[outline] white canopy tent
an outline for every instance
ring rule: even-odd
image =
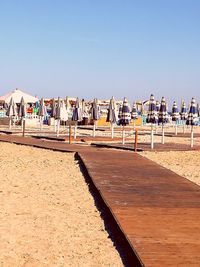
[[[5,103],[9,103],[11,98],[13,98],[13,99],[16,104],[20,103],[22,96],[24,99],[25,103],[35,103],[40,100],[38,98],[26,93],[19,89],[16,89],[12,91],[5,95],[0,97],[0,101],[2,102],[3,100]]]

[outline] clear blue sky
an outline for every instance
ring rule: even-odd
[[[200,0],[194,0],[49,0],[12,0],[0,0],[0,95],[17,87],[41,97],[63,96],[68,95],[89,98],[109,98],[113,95],[117,98],[127,96],[130,101],[149,98],[150,93],[154,93],[159,100],[163,95],[172,102],[174,100],[180,101],[183,96],[187,101],[194,95],[199,102],[200,95]]]

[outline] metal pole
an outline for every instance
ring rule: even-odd
[[[153,133],[154,135],[153,130],[153,122],[151,125],[151,149],[155,148],[154,147],[154,139],[153,141],[154,138]]]
[[[22,125],[23,129],[22,135],[24,138],[25,134],[25,119],[23,117],[22,121]]]
[[[70,124],[69,129],[69,144],[72,144],[72,128]]]
[[[194,142],[194,137],[193,124],[191,127],[191,148],[193,148]]]
[[[138,131],[139,130],[135,129],[135,138],[134,151],[137,152],[138,140]]]

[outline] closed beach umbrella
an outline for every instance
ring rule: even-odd
[[[166,101],[164,97],[162,97],[161,102],[159,113],[158,120],[158,122],[164,124],[168,122],[169,121],[167,109]]]
[[[51,117],[54,118],[55,118],[56,114],[56,105],[54,97],[52,100],[51,107]]]
[[[125,97],[123,101],[123,104],[121,109],[120,112],[119,116],[120,116],[119,120],[119,124],[123,126],[122,137],[122,144],[126,143],[125,142],[125,131],[124,126],[128,125],[129,123],[130,125],[131,117],[131,113],[129,104],[127,98]]]
[[[47,112],[46,107],[44,103],[44,99],[42,98],[41,97],[40,104],[38,112],[38,115],[43,118],[45,115],[46,117]]]
[[[158,101],[156,101],[156,107],[157,115],[160,109],[160,102]]]
[[[16,106],[12,97],[11,97],[9,105],[7,110],[6,115],[7,116],[10,118],[17,116]]]
[[[22,96],[20,103],[18,114],[18,115],[21,119],[21,124],[22,128],[23,136],[25,135],[25,125],[26,109],[26,105],[23,97]]]
[[[188,115],[186,105],[184,101],[182,101],[181,108],[180,117],[183,123],[183,133],[185,133],[185,126]]]
[[[178,121],[180,118],[180,116],[178,108],[176,103],[174,100],[172,108],[172,121]]]
[[[186,121],[188,116],[186,105],[184,101],[182,101],[181,109],[180,116],[181,120]]]
[[[10,102],[8,108],[6,112],[6,117],[7,115],[10,119],[9,124],[9,128],[11,128],[12,118],[17,116],[16,106],[12,97],[11,96]]]
[[[190,108],[188,114],[188,116],[186,122],[187,125],[195,125],[198,119],[198,115],[196,102],[194,98],[192,98]]]
[[[82,111],[81,104],[78,97],[77,97],[74,110],[73,111],[72,120],[75,121],[80,121],[78,122],[82,121]]]
[[[91,118],[94,122],[93,131],[93,137],[95,137],[96,122],[100,119],[100,111],[97,98],[95,98],[92,104],[91,111]]]
[[[40,103],[39,110],[38,108],[38,113],[40,120],[40,129],[42,129],[43,121],[43,120],[47,113],[46,107],[44,103],[44,99],[42,98],[41,97]]]
[[[154,96],[155,95],[151,94],[149,102],[149,107],[147,117],[147,123],[151,123],[151,148],[152,150],[154,146],[153,137],[153,124],[156,124],[158,121],[158,114],[156,104],[156,100],[155,102]]]
[[[123,101],[123,103],[120,113],[122,114],[119,114],[120,116],[119,124],[125,126],[129,124],[130,124],[131,119],[131,115],[130,106],[129,106],[127,98],[125,97]]]
[[[55,119],[57,120],[57,136],[59,136],[60,123],[61,117],[61,108],[62,110],[61,104],[61,100],[59,96],[58,98],[58,102],[57,103],[55,115]]]
[[[18,115],[19,117],[24,118],[26,117],[26,105],[23,97],[22,96],[20,103]]]
[[[172,121],[176,122],[175,125],[175,135],[177,135],[177,121],[181,120],[180,119],[180,116],[178,108],[176,103],[174,100],[172,108]]]
[[[106,121],[109,122],[110,122],[111,126],[111,138],[115,137],[114,136],[114,124],[115,124],[117,120],[116,115],[116,103],[114,98],[113,96],[110,100],[109,107],[107,115],[107,117]]]
[[[135,102],[134,102],[132,107],[131,116],[132,119],[135,120],[138,118],[138,112],[137,107]]]
[[[197,123],[198,119],[198,115],[196,102],[194,98],[192,98],[190,107],[187,120],[186,119],[186,124],[189,125],[191,125],[191,147],[193,147],[193,126]]]
[[[72,121],[74,121],[78,122],[82,121],[83,117],[82,116],[82,111],[81,104],[78,97],[77,97],[74,110],[73,109]],[[74,133],[74,137],[76,140],[77,126],[78,125],[75,125]]]
[[[162,97],[160,107],[158,121],[160,123],[162,123],[162,144],[164,144],[164,124],[168,122],[169,118],[168,120],[168,115],[166,101],[164,97]]]
[[[154,124],[158,122],[158,117],[157,113],[156,102],[154,98],[154,96],[155,95],[151,94],[149,102],[149,107],[147,115],[147,123],[151,123]]]

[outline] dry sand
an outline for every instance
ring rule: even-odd
[[[182,176],[199,185],[200,185],[200,151],[171,151],[167,152],[144,152],[140,153],[141,155],[146,157],[169,169]]]
[[[0,143],[1,158],[0,165],[1,173],[0,198],[0,267],[38,267],[49,266],[47,267],[68,266],[94,267],[103,266],[123,266],[121,259],[110,238],[104,227],[104,223],[95,205],[86,183],[73,154],[67,154],[34,148],[4,143]]]

